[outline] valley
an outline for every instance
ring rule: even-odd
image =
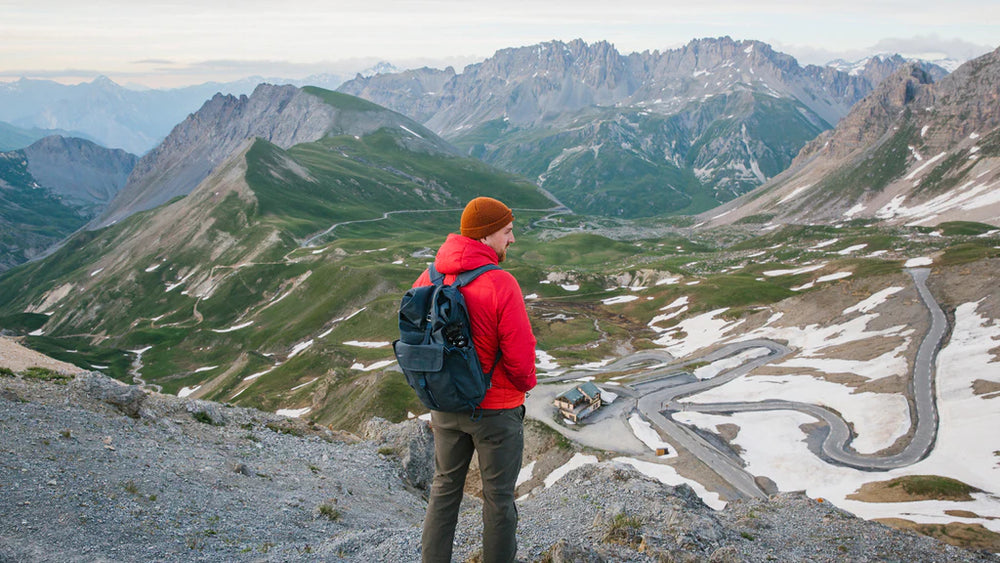
[[[984,100],[996,99],[1000,50],[971,61],[946,77],[931,66],[896,59],[873,61],[857,74],[805,66],[757,41],[695,40],[681,49],[622,57],[608,43],[558,42],[501,52],[462,73],[427,69],[355,78],[340,91],[261,84],[248,96],[215,95],[142,158],[54,137],[3,155],[0,234],[44,233],[11,243],[0,281],[0,331],[47,365],[79,370],[66,402],[106,387],[119,411],[122,394],[210,425],[230,409],[253,433],[306,428],[320,436],[365,436],[377,425],[423,433],[427,414],[394,364],[399,298],[428,265],[446,235],[457,230],[464,203],[481,194],[497,197],[514,209],[516,241],[503,265],[520,283],[534,334],[539,383],[527,402],[531,438],[517,492],[523,502],[551,503],[553,485],[568,474],[614,481],[623,466],[718,512],[800,491],[806,503],[830,503],[859,517],[922,530],[961,545],[1000,545],[1000,438],[988,430],[1000,423],[1000,224],[997,219],[1000,113]],[[566,421],[551,403],[559,393],[583,382],[596,384],[607,404],[587,419]],[[45,395],[27,382],[50,372],[0,364],[11,398]],[[59,192],[42,181],[69,187],[78,170],[89,170],[78,189]],[[91,169],[66,164],[66,155],[86,155]],[[17,408],[69,419],[39,403]],[[158,421],[126,401],[124,415]],[[87,212],[62,204],[83,193]],[[85,415],[96,436],[105,420]]]

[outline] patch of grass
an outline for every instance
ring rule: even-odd
[[[966,243],[957,245],[946,249],[940,257],[935,262],[935,266],[950,266],[975,262],[985,259],[990,258],[1000,257],[1000,251],[987,243]]]
[[[889,481],[887,487],[900,487],[909,494],[914,496],[944,500],[971,500],[971,493],[979,490],[960,481],[946,477],[927,475],[913,475],[899,478]]]
[[[29,336],[23,341],[27,347],[58,360],[72,364],[85,369],[94,369],[93,365],[108,366],[102,372],[120,381],[131,383],[128,373],[131,363],[131,356],[123,350],[112,347],[93,345],[88,339],[73,337]]]
[[[133,495],[139,495],[139,489],[135,482],[131,480],[127,480],[129,481],[124,482],[122,486],[125,491]]]
[[[32,366],[20,374],[25,379],[31,379],[51,382],[62,385],[66,385],[70,381],[74,379],[73,375],[59,373],[53,370],[44,367]]]
[[[33,313],[17,313],[0,317],[0,328],[6,329],[21,334],[26,334],[39,329],[48,321],[48,315]]]
[[[13,377],[15,376],[15,373],[9,368],[4,367],[0,367],[0,376]]]
[[[767,223],[773,219],[777,215],[773,214],[759,214],[746,216],[736,221],[735,224],[763,224]]]
[[[979,549],[986,550],[996,553],[1000,553],[1000,534],[992,531],[979,524],[954,523],[942,524],[919,524],[907,520],[895,518],[883,518],[876,521],[898,529],[909,530],[935,538],[946,543],[968,549]]]
[[[329,503],[324,503],[319,506],[318,511],[321,516],[325,517],[332,522],[336,522],[342,520],[342,514],[339,509],[338,509]]]
[[[277,433],[290,435],[298,437],[302,437],[306,435],[306,431],[303,429],[298,427],[291,423],[281,422],[270,422],[264,425],[265,427]]]
[[[192,417],[197,421],[204,424],[213,425],[222,425],[216,422],[207,412],[203,411],[197,411],[192,413]]]
[[[982,223],[966,221],[952,221],[938,224],[937,227],[944,236],[976,236],[998,229],[992,225]]]
[[[640,533],[643,522],[641,518],[623,512],[619,512],[613,517],[608,530],[603,539],[604,543],[615,543],[637,549],[641,542],[641,535]]]

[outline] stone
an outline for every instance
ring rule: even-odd
[[[71,385],[88,396],[116,407],[122,413],[132,418],[139,418],[142,405],[148,396],[140,387],[124,384],[97,372],[87,372],[77,376]]]

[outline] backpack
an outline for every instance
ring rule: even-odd
[[[398,363],[408,382],[427,409],[450,412],[475,411],[491,385],[491,376],[500,358],[499,350],[493,368],[484,373],[472,340],[467,306],[459,288],[470,283],[480,275],[488,271],[500,269],[498,265],[490,264],[459,274],[451,285],[444,284],[444,275],[438,273],[432,264],[428,269],[432,285],[412,288],[403,295],[399,310],[400,338],[392,343]]]

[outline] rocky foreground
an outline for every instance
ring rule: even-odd
[[[264,412],[146,392],[91,372],[71,379],[0,377],[0,561],[284,561],[291,560],[418,561],[420,529],[431,470],[432,439],[425,423],[414,421],[396,425],[373,419],[364,439]],[[519,558],[525,561],[1000,561],[995,554],[965,550],[855,517],[828,504],[797,494],[780,494],[763,501],[732,502],[724,512],[707,508],[689,488],[664,486],[625,466],[607,462],[578,469],[520,502]],[[476,558],[480,540],[479,500],[467,496],[456,541],[457,560]]]

